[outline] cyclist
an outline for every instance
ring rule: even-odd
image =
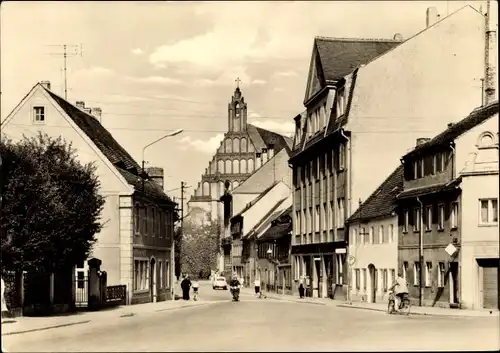
[[[402,301],[404,297],[404,296],[409,294],[406,280],[403,278],[400,272],[398,272],[398,275],[395,282],[390,288],[390,290],[393,290],[395,294],[395,309],[398,310],[401,308]]]
[[[198,292],[199,286],[198,282],[196,280],[192,283],[193,293],[193,300],[196,301],[198,296]]]

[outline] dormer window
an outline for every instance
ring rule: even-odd
[[[488,132],[485,132],[481,134],[478,141],[478,145],[477,145],[479,149],[495,148],[496,147],[494,135],[492,133]]]
[[[342,86],[337,89],[336,100],[337,103],[336,108],[336,116],[338,117],[342,116],[345,112],[345,86]]]
[[[45,107],[41,106],[37,106],[33,107],[33,121],[36,123],[44,123],[45,121]]]

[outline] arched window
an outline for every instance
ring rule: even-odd
[[[479,148],[489,148],[494,147],[495,143],[495,139],[493,134],[489,132],[485,132],[481,134],[479,138],[478,145]]]
[[[233,181],[232,184],[232,190],[233,190],[239,186],[239,182],[237,181]]]
[[[235,117],[240,117],[240,106],[238,101],[235,105]]]
[[[248,169],[247,167],[249,173],[252,173],[254,170],[254,160],[252,159],[248,159],[248,167],[247,165]]]
[[[244,160],[240,160],[240,173],[247,173],[247,169],[246,160],[242,159]]]
[[[208,182],[204,182],[203,185],[203,190],[202,192],[203,196],[209,196],[210,194],[210,186]]]
[[[244,136],[241,140],[241,152],[247,152],[247,140]]]
[[[224,193],[224,183],[221,181],[219,181],[218,184],[218,191],[219,195],[223,195]]]
[[[233,139],[233,152],[237,152],[236,153],[240,152],[240,140],[238,138],[234,138],[236,139]]]
[[[232,165],[233,168],[232,171],[233,174],[238,174],[239,172],[239,161],[237,160],[233,160]]]
[[[225,174],[229,174],[232,173],[232,165],[230,160],[226,160],[225,163]]]
[[[218,172],[222,174],[224,174],[224,162],[223,160],[219,160],[218,163]]]
[[[225,144],[225,152],[227,153],[231,153],[232,151],[232,143],[231,139],[226,139]]]

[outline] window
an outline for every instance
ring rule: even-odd
[[[420,208],[415,208],[414,211],[414,221],[413,228],[414,232],[418,232],[420,229],[421,217],[420,212]]]
[[[135,260],[134,263],[135,268],[134,269],[135,278],[134,289],[137,290],[147,290],[149,287],[149,262],[146,260]]]
[[[395,269],[391,269],[391,284],[394,284],[396,280],[396,276]]]
[[[45,120],[45,107],[37,106],[38,107],[33,107],[33,121],[36,123],[43,123]]]
[[[161,261],[159,261],[158,265],[159,271],[159,280],[160,288],[163,288],[164,284],[163,264],[163,262]]]
[[[430,205],[425,207],[425,229],[426,231],[430,231],[432,228],[432,206]]]
[[[345,167],[345,148],[344,144],[340,144],[339,147],[339,157],[338,155],[339,170],[343,170]]]
[[[327,204],[325,203],[323,203],[323,206],[321,212],[321,229],[322,231],[326,231],[327,229],[327,220],[326,222],[327,216]]]
[[[369,230],[369,244],[373,244],[374,238],[374,227],[370,227]]]
[[[345,88],[344,86],[337,88],[337,101],[336,99],[337,105],[337,117],[339,117],[343,115],[344,114],[345,104]]]
[[[343,283],[343,262],[344,258],[343,254],[336,254],[337,268],[337,283],[338,285],[342,285]]]
[[[365,244],[367,243],[366,238],[365,228],[361,228],[360,233],[360,244]]]
[[[334,202],[332,201],[330,202],[329,213],[329,221],[328,219],[329,225],[329,229],[333,230],[334,228],[334,223],[335,225],[334,218]]]
[[[451,206],[451,210],[450,219],[451,228],[454,229],[458,228],[458,210],[459,212],[458,206],[458,202],[453,202]]]
[[[445,171],[446,165],[447,156],[447,152],[442,152],[441,155],[441,161],[440,165],[441,171]]]
[[[148,231],[148,223],[149,219],[148,214],[148,207],[144,207],[144,213],[143,226],[144,232],[143,234],[144,236],[147,235]]]
[[[338,220],[337,224],[337,228],[344,228],[344,221],[345,223],[344,214],[344,198],[340,198],[338,199],[337,200],[337,213],[338,215],[337,220]]]
[[[498,199],[480,199],[480,224],[498,224]]]
[[[156,228],[156,212],[155,208],[152,208],[151,213],[151,219],[152,227],[151,232],[153,238],[155,236]]]
[[[366,292],[367,286],[367,271],[365,267],[364,269],[362,269],[363,285],[363,290],[365,290]]]
[[[312,231],[312,208],[309,208],[308,217],[308,231],[306,232],[311,233]]]
[[[319,232],[320,220],[320,208],[321,207],[317,206],[315,208],[315,220],[314,225],[315,223],[315,227],[314,231],[316,232]]]
[[[165,281],[164,282],[165,284],[165,288],[170,288],[170,269],[169,262],[167,261],[165,261],[164,270]]]
[[[379,228],[379,243],[387,243],[386,235],[384,231],[384,227],[382,224]]]
[[[383,271],[382,269],[383,281],[383,291],[386,292],[387,292],[388,288],[388,269],[384,269]]]
[[[389,237],[389,243],[393,243],[394,241],[394,226],[395,225],[391,224],[389,226],[389,233],[388,231],[389,235],[388,235]]]
[[[432,283],[432,262],[426,262],[425,275],[425,286],[427,287],[431,287]]]
[[[423,177],[424,175],[424,164],[422,159],[418,159],[418,160],[414,162],[414,171],[415,179],[418,179]]]
[[[420,264],[419,262],[415,262],[414,265],[414,272],[413,270],[414,277],[414,281],[413,281],[415,286],[418,286],[420,281],[420,273],[421,267],[420,269]]]
[[[353,228],[351,234],[351,239],[350,241],[352,245],[355,245],[357,240],[357,229],[355,228]]]
[[[134,207],[134,231],[136,235],[139,235],[140,233],[140,209],[139,205],[136,204]]]
[[[438,207],[438,230],[443,230],[444,228],[444,221],[445,215],[444,204],[439,204]]]
[[[485,132],[481,134],[478,143],[478,148],[490,148],[495,146],[495,140],[493,134],[489,132]]]
[[[443,170],[443,160],[442,155],[443,154],[439,153],[435,155],[435,168],[436,172],[442,172]]]
[[[355,272],[355,276],[356,290],[358,290],[359,291],[361,287],[360,284],[360,279],[361,281],[360,274],[360,269],[356,269]]]
[[[403,233],[407,233],[408,232],[409,220],[409,214],[407,209],[406,208],[403,212]]]
[[[402,274],[404,279],[405,279],[406,282],[407,280],[408,269],[409,265],[407,261],[403,262]]]
[[[445,265],[443,262],[439,262],[439,268],[438,273],[437,284],[439,288],[443,288],[444,287],[445,269]]]

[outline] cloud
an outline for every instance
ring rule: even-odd
[[[248,109],[248,118],[260,118],[261,116],[261,115],[250,109]]]
[[[217,135],[207,140],[193,139],[189,136],[183,137],[180,141],[184,150],[192,149],[193,150],[210,155],[212,155],[217,149],[219,147],[224,135],[222,134],[217,134]]]
[[[260,120],[252,121],[251,123],[256,126],[278,133],[288,136],[293,133],[295,128],[294,123],[292,119],[288,120],[283,120],[279,121],[273,120],[264,120],[266,121]]]
[[[235,67],[231,67],[227,69],[221,71],[217,74],[211,75],[211,78],[199,78],[194,80],[194,85],[203,87],[210,86],[235,86],[236,82],[235,83],[236,78],[240,78],[240,85],[251,83],[253,81],[247,72],[247,69],[241,66],[237,66]]]
[[[136,48],[132,50],[132,53],[136,55],[140,55],[143,54],[143,50],[140,48]]]
[[[281,72],[277,72],[272,75],[275,77],[291,77],[298,76],[298,74],[294,71],[285,71]]]
[[[78,71],[74,74],[81,76],[90,76],[88,75],[97,76],[101,76],[110,75],[114,73],[115,72],[111,69],[99,66],[94,66],[87,68]]]
[[[256,79],[252,81],[251,84],[254,85],[263,85],[267,84],[267,81],[260,79]]]
[[[127,79],[129,80],[138,82],[143,83],[153,83],[165,85],[177,85],[182,83],[180,80],[167,77],[159,76],[149,76],[147,77],[138,78],[136,77],[128,77]]]

